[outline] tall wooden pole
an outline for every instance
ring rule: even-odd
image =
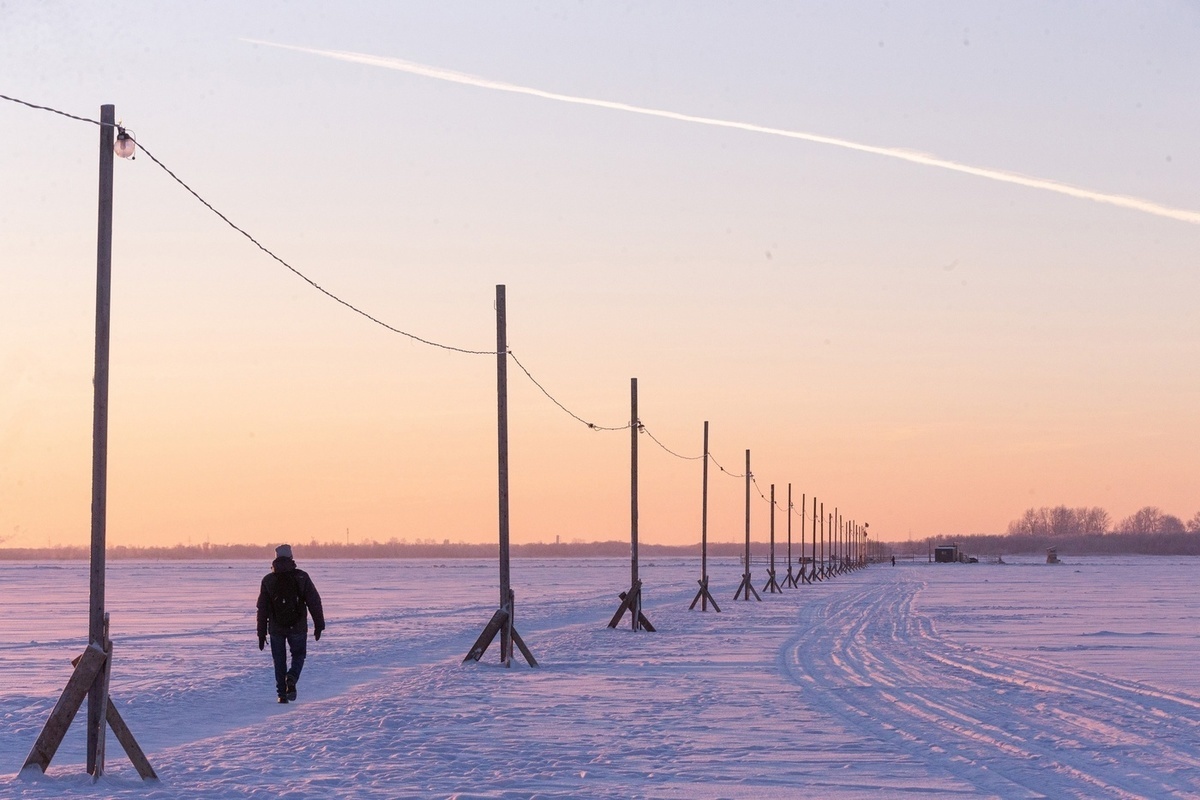
[[[101,108],[98,215],[94,382],[89,633],[89,642],[104,648],[107,462],[110,318],[113,194],[113,149],[115,126],[115,107],[104,104]],[[87,770],[91,775],[104,768],[98,761],[102,748],[106,699],[103,683],[97,679],[88,692],[87,750]]]
[[[835,570],[840,571],[840,550],[841,546],[840,527],[840,515],[837,507],[835,507],[831,521],[830,537],[831,561],[834,565]]]
[[[506,293],[506,286],[496,285],[496,329],[498,437],[499,564],[499,604],[502,609],[509,603],[510,577],[509,538],[510,532],[508,441],[507,397]],[[505,655],[510,652],[506,638],[502,634],[502,650]]]
[[[826,574],[826,551],[825,540],[826,536],[825,519],[825,514],[822,501],[821,506],[821,572],[823,576]]]
[[[701,517],[701,576],[698,582],[700,588],[689,606],[689,610],[694,609],[697,602],[701,602],[701,611],[707,611],[710,601],[715,612],[720,612],[719,606],[708,590],[707,559],[707,510],[708,488],[709,434],[709,422],[704,421],[703,452],[702,512]]]
[[[748,602],[752,593],[756,600],[762,600],[753,586],[751,578],[751,546],[750,539],[751,489],[752,475],[750,467],[750,450],[746,450],[745,473],[745,534],[744,571],[742,580],[735,594],[735,600],[740,597]]]
[[[702,496],[701,539],[702,550],[701,571],[701,580],[702,588],[707,588],[707,515],[708,481],[709,443],[709,423],[706,419],[703,426],[703,463]],[[702,610],[707,610],[707,591],[705,591],[701,603]]]
[[[750,575],[751,571],[751,487],[752,477],[750,465],[750,450],[747,448],[745,456],[745,544],[744,560],[746,577]]]
[[[776,508],[775,497],[775,483],[770,484],[770,510],[769,533],[769,571],[773,577],[775,570],[775,512]]]
[[[807,513],[806,498],[806,494],[802,493],[801,510],[800,518],[801,520],[800,543],[800,577],[807,581],[808,579],[804,566],[804,559],[806,536],[806,529],[805,520]]]
[[[500,660],[508,665],[512,656],[512,643],[509,636],[512,610],[508,604],[511,591],[509,553],[509,364],[508,311],[503,283],[496,286],[496,416],[497,466],[499,505],[500,579],[500,608],[509,608],[509,618],[504,626],[500,627]]]
[[[812,532],[811,569],[812,577],[819,578],[817,567],[817,529],[818,525],[817,506],[817,496],[814,497]]]
[[[515,628],[515,600],[510,581],[510,531],[507,396],[506,290],[504,285],[497,285],[495,299],[496,324],[497,390],[498,520],[499,606],[462,662],[479,661],[496,636],[500,636],[501,649],[500,660],[507,667],[511,665],[514,644],[532,667],[538,667],[536,660]]]
[[[793,565],[792,546],[792,518],[794,511],[794,507],[792,499],[792,485],[789,481],[788,488],[787,533],[787,561],[788,565],[787,574],[783,586],[790,585],[797,588],[797,578],[792,569]]]
[[[631,442],[631,524],[630,532],[631,574],[630,589],[620,595],[622,602],[609,624],[609,628],[615,628],[626,611],[631,612],[632,629],[636,631],[645,630],[652,632],[656,630],[642,612],[641,583],[638,570],[638,438],[640,431],[637,402],[637,378],[631,378],[631,414],[630,418]]]
[[[637,398],[637,378],[631,378],[631,415],[630,419],[631,443],[631,585],[636,586],[639,580],[638,567],[638,430],[639,426]],[[638,607],[633,609],[635,616],[635,628],[636,626],[636,615],[640,610],[640,602]]]

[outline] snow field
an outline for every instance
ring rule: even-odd
[[[83,772],[83,724],[77,719],[47,776],[30,781],[15,776],[70,673],[69,660],[82,649],[87,620],[87,564],[0,564],[0,797],[284,798],[595,798],[1200,797],[1200,679],[1191,668],[1200,649],[1193,584],[1200,559],[1089,559],[1076,564],[881,565],[748,603],[731,599],[742,569],[736,560],[710,560],[711,586],[722,613],[687,611],[698,578],[698,559],[643,559],[645,611],[658,633],[605,627],[629,581],[629,564],[616,559],[515,561],[516,625],[543,667],[499,666],[496,644],[479,664],[459,663],[498,603],[494,561],[307,561],[296,555],[322,592],[330,627],[320,643],[311,641],[298,703],[276,706],[268,654],[257,651],[252,607],[265,563],[109,562],[108,606],[114,623],[113,697],[163,780],[144,785],[110,736],[108,774],[95,786]]]

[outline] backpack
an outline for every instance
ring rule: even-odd
[[[291,572],[276,573],[273,587],[269,593],[270,607],[270,619],[277,625],[283,627],[290,627],[304,618],[306,610],[296,576]]]

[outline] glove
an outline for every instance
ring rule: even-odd
[[[264,650],[266,641],[266,637],[260,635],[258,638],[258,646],[260,651]]]
[[[314,640],[318,641],[321,637],[322,629],[316,629],[314,632]]]

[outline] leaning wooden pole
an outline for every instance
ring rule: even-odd
[[[507,378],[508,353],[506,335],[506,293],[504,285],[497,285],[495,298],[497,342],[496,346],[497,366],[497,431],[498,479],[499,607],[464,658],[463,663],[480,660],[496,636],[501,636],[500,661],[507,667],[511,665],[514,644],[518,648],[531,667],[538,667],[536,660],[521,638],[515,626],[515,595],[511,587],[509,545],[509,474],[508,451]]]

